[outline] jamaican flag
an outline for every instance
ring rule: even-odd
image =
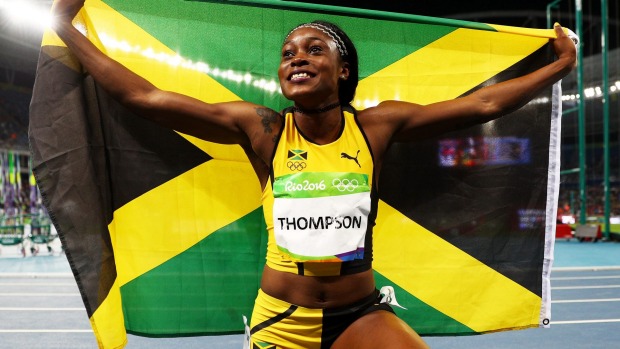
[[[138,117],[113,100],[86,73],[58,38],[48,32],[43,41],[32,103],[29,133],[37,182],[62,241],[97,338],[102,348],[123,347],[127,332],[147,336],[176,336],[242,333],[242,315],[250,316],[265,257],[266,239],[258,181],[241,147],[209,143],[156,125]],[[374,237],[374,268],[378,286],[393,285],[398,301],[408,310],[396,309],[397,314],[423,335],[460,335],[548,325],[550,317],[548,277],[552,256],[559,163],[559,86],[555,86],[521,109],[498,120],[419,142],[393,145],[384,165],[380,182],[380,205]],[[291,105],[280,93],[276,75],[282,42],[289,30],[300,23],[321,18],[338,24],[350,35],[359,50],[361,79],[354,104],[359,110],[392,99],[425,104],[466,95],[483,86],[525,74],[550,62],[554,57],[548,43],[554,32],[382,12],[274,1],[89,0],[75,23],[102,51],[160,88],[189,95],[210,103],[245,100],[279,110]]]

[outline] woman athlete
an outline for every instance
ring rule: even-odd
[[[427,105],[385,100],[375,107],[357,111],[350,106],[358,81],[357,53],[347,35],[335,25],[323,22],[306,23],[295,28],[284,39],[278,75],[283,95],[293,102],[293,107],[280,112],[244,101],[210,104],[179,94],[161,90],[103,54],[70,23],[83,5],[84,0],[58,0],[53,7],[56,32],[88,71],[114,98],[139,115],[169,128],[212,142],[240,145],[246,152],[263,188],[263,203],[269,236],[267,259],[250,325],[253,347],[302,348],[428,348],[424,341],[384,303],[378,294],[372,272],[372,228],[376,214],[376,185],[384,157],[391,143],[411,141],[470,125],[490,121],[519,108],[571,71],[576,64],[576,45],[567,37],[559,25],[554,26],[558,38],[552,41],[557,60],[527,75],[480,89],[464,97]],[[354,237],[352,241],[339,241],[345,232]],[[299,186],[295,180],[311,184],[308,189]],[[307,190],[316,190],[317,196]]]

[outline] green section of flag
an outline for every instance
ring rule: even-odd
[[[278,92],[271,92],[254,85],[262,81],[278,84],[277,73],[283,40],[289,30],[301,23],[319,19],[336,23],[350,36],[357,48],[360,59],[360,80],[459,28],[448,22],[431,25],[425,23],[397,22],[381,19],[372,20],[344,15],[320,14],[295,10],[247,6],[236,6],[224,3],[183,2],[183,6],[178,6],[179,1],[161,0],[144,0],[138,1],[104,0],[108,4],[185,58],[206,63],[213,69],[217,68],[218,74],[209,74],[215,79],[244,100],[267,106],[279,111],[291,104]],[[247,84],[230,78],[232,74],[219,74],[233,68],[234,73],[243,76],[251,73],[253,83]]]
[[[176,336],[204,334],[207,328],[210,334],[226,333],[243,331],[242,315],[250,317],[256,293],[248,290],[259,290],[259,279],[265,259],[266,239],[262,209],[258,209],[212,234],[176,257],[121,287],[126,328],[129,332],[150,336]]]
[[[395,306],[393,308],[398,316],[410,325],[417,332],[426,335],[434,335],[457,334],[461,335],[468,334],[477,334],[472,329],[455,320],[423,302],[375,270],[374,275],[377,287],[390,286],[394,288],[397,300],[400,305],[407,309],[402,309]]]

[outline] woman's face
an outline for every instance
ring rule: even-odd
[[[338,82],[343,76],[348,78],[348,64],[343,62],[335,42],[327,35],[321,31],[313,28],[301,27],[290,34],[283,45],[280,66],[278,72],[281,88],[285,97],[307,107],[311,107],[338,101]]]

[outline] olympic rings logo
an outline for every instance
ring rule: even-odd
[[[353,192],[359,185],[358,180],[356,179],[351,180],[347,179],[346,178],[341,180],[337,178],[332,181],[332,186],[334,187],[341,192],[347,191],[349,192]]]
[[[307,166],[307,164],[305,162],[301,161],[288,161],[287,166],[291,171],[297,170],[295,171],[300,171],[306,168]]]

